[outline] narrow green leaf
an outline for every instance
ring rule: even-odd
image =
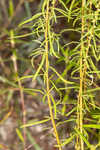
[[[86,144],[88,147],[89,149],[91,147],[90,143],[88,141],[79,130],[75,129],[76,132],[82,139]]]
[[[64,146],[70,143],[71,141],[72,143],[72,141],[75,137],[77,135],[72,135],[72,136],[68,138],[62,143],[61,142],[61,146]]]
[[[33,78],[33,75],[29,75],[27,76],[23,76],[17,79],[16,80],[16,81],[21,80],[32,78]]]
[[[98,71],[98,69],[95,65],[92,59],[89,57],[88,61],[90,62],[91,66],[94,71]],[[100,74],[97,73],[98,78],[100,78]]]
[[[72,0],[71,3],[68,13],[68,22],[69,22],[71,18],[71,14],[73,6],[75,2],[75,0]]]
[[[29,19],[26,20],[19,24],[19,28],[21,26],[34,20],[41,16],[43,13],[38,13],[36,14]]]
[[[34,34],[36,33],[34,32],[30,32],[32,33],[28,33],[23,35],[19,35],[12,37],[15,39],[22,38],[33,35]]]
[[[19,87],[12,81],[11,81],[4,77],[0,76],[0,81],[9,85],[13,86],[14,87]]]
[[[23,143],[24,141],[24,139],[20,130],[19,130],[17,127],[16,132],[19,138]]]
[[[62,147],[70,143],[71,141],[72,143],[72,141],[76,135],[72,135],[72,136],[66,139],[66,141],[65,139],[63,143],[61,143],[61,145]],[[60,147],[57,145],[55,145],[55,147]]]
[[[86,91],[86,93],[95,92],[96,91],[100,91],[100,87],[92,89],[90,89]]]
[[[54,44],[53,39],[53,35],[52,34],[54,33],[51,33],[50,28],[50,24],[48,24],[48,31],[49,37],[50,49],[51,56],[52,54],[56,57],[59,58],[55,51],[53,46]]]
[[[67,117],[73,113],[75,110],[76,112],[77,107],[74,107],[72,110],[65,114],[66,118]]]
[[[54,71],[52,72],[55,72],[60,79],[65,83],[70,84],[74,84],[74,82],[68,81],[63,78],[54,68],[50,66],[50,69]]]
[[[40,124],[44,123],[49,121],[51,119],[44,119],[46,120],[36,121],[32,123],[26,124],[21,126],[20,128],[28,127]]]
[[[14,10],[13,1],[11,0],[9,0],[9,13],[10,17],[13,16]]]
[[[28,138],[30,142],[33,146],[35,150],[42,150],[42,148],[36,143],[35,139],[28,130],[26,130],[27,138]]]
[[[23,88],[24,91],[29,91],[41,93],[43,96],[44,94],[44,92],[43,91],[39,89],[27,88]]]
[[[68,10],[68,9],[65,4],[62,0],[59,0],[59,2],[63,5],[66,10],[67,12]]]
[[[70,122],[75,122],[77,120],[72,118],[64,121],[62,121],[57,123],[56,125],[57,127],[65,123]]]
[[[32,82],[33,81],[34,81],[37,77],[39,73],[42,68],[43,65],[45,61],[45,54],[43,54],[41,62],[39,65],[39,66],[36,72],[33,76]]]
[[[100,124],[84,124],[83,127],[88,128],[100,129]]]
[[[54,9],[62,14],[64,14],[62,15],[68,18],[68,14],[66,13],[67,12],[59,8],[54,8]]]

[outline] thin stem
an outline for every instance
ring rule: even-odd
[[[22,106],[23,119],[22,120],[24,126],[26,123],[26,113],[25,108],[24,97],[23,88],[20,80],[18,80],[19,90],[20,94],[20,98]],[[15,70],[15,73],[19,72],[18,71],[17,63],[16,58],[15,56],[12,56],[14,66]],[[25,145],[26,141],[26,133],[25,128],[23,128],[23,132],[24,142],[24,150],[26,145],[26,143]]]
[[[22,121],[25,126],[26,123],[26,113],[25,108],[24,97],[23,88],[20,80],[18,80],[19,91],[20,93],[20,98],[22,106],[23,117]],[[15,74],[17,75],[18,78],[18,68],[17,64],[16,55],[13,54],[12,59],[14,67]],[[14,48],[15,46],[15,42],[13,36],[14,38],[14,33],[12,29],[11,32],[11,47]],[[24,127],[23,131],[24,143],[24,150],[25,150],[26,142],[26,132]]]
[[[82,96],[83,92],[83,65],[82,67],[83,62],[83,58],[84,44],[84,40],[83,42],[84,38],[83,40],[84,32],[85,21],[84,18],[84,14],[85,0],[82,0],[82,25],[81,32],[82,30],[81,40],[82,38],[81,43],[80,58],[80,87],[79,94],[80,108],[80,132],[83,133],[83,100]],[[84,150],[84,143],[82,138],[81,136],[80,143],[80,149],[83,150]]]
[[[85,0],[82,0],[82,20],[81,33],[82,31],[81,36],[81,42],[80,57],[80,85],[78,98],[77,111],[77,127],[81,134],[83,134],[83,96],[82,98],[83,90],[83,58],[84,44],[84,38],[83,40],[84,33],[84,29],[85,23],[84,14]],[[84,143],[82,137],[79,138],[78,136],[77,139],[76,150],[84,150]]]
[[[56,140],[59,147],[59,150],[62,150],[59,137],[56,126],[54,119],[52,108],[52,106],[50,98],[50,94],[49,81],[49,73],[48,75],[49,67],[49,63],[48,54],[49,50],[48,43],[48,31],[49,17],[49,0],[47,2],[46,15],[46,19],[45,17],[46,22],[45,35],[45,43],[46,57],[46,81],[47,95],[48,102],[50,114],[52,125],[54,129]]]
[[[86,90],[86,75],[87,67],[86,63],[88,56],[88,54],[89,50],[92,37],[92,32],[91,34],[87,36],[87,46],[85,54],[86,53],[84,60],[85,60],[84,63],[83,73],[83,77],[84,79],[83,78],[84,82],[83,80],[84,84],[84,93]],[[88,27],[87,32],[89,32],[91,25],[91,20],[89,19],[87,23],[87,29]],[[91,14],[92,2],[91,0],[90,0],[89,5],[90,9],[89,10],[89,14]]]

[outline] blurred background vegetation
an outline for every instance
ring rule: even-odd
[[[0,0],[0,150],[23,150],[23,139],[22,132],[19,127],[22,125],[23,111],[20,94],[20,90],[18,84],[16,81],[17,74],[20,77],[33,74],[36,70],[40,62],[41,58],[36,58],[34,68],[32,67],[30,58],[29,56],[33,49],[39,45],[32,41],[34,36],[29,36],[12,40],[10,39],[16,35],[23,35],[29,33],[31,30],[31,28],[24,27],[23,29],[19,29],[18,26],[20,22],[29,18],[36,13],[40,11],[43,0]],[[46,112],[48,115],[48,109],[47,104],[43,104],[41,98],[41,93],[32,91],[33,88],[39,89],[43,84],[43,80],[39,76],[33,83],[31,78],[23,81],[22,86],[26,89],[24,92],[24,97],[26,113],[26,121],[33,121],[38,119],[42,121]],[[27,133],[26,149],[42,150],[51,149],[54,142],[51,137],[46,136],[52,132],[44,128],[49,128],[49,124],[44,126],[39,125],[34,127],[35,128],[31,127],[26,131]],[[17,59],[15,62],[13,58]],[[26,90],[29,88],[31,90]]]

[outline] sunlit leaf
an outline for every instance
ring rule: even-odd
[[[21,126],[20,128],[29,127],[40,124],[44,123],[49,121],[51,119],[44,119],[46,120],[36,121],[32,123],[26,124]]]
[[[23,136],[21,132],[18,128],[16,128],[16,132],[18,136],[22,143],[23,141],[24,143],[24,140]]]
[[[37,13],[29,19],[26,20],[19,24],[19,28],[21,26],[34,20],[41,16],[43,13]]]

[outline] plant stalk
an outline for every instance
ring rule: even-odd
[[[46,20],[45,25],[46,25],[45,28],[45,43],[46,57],[46,83],[47,97],[48,103],[50,114],[51,120],[55,135],[57,143],[59,147],[59,150],[62,150],[59,137],[56,126],[54,119],[52,108],[51,99],[50,98],[50,94],[49,79],[49,73],[48,75],[49,67],[49,62],[48,55],[49,51],[49,47],[48,43],[49,45],[48,40],[48,32],[49,18],[49,0],[47,1],[46,14],[45,22]]]

